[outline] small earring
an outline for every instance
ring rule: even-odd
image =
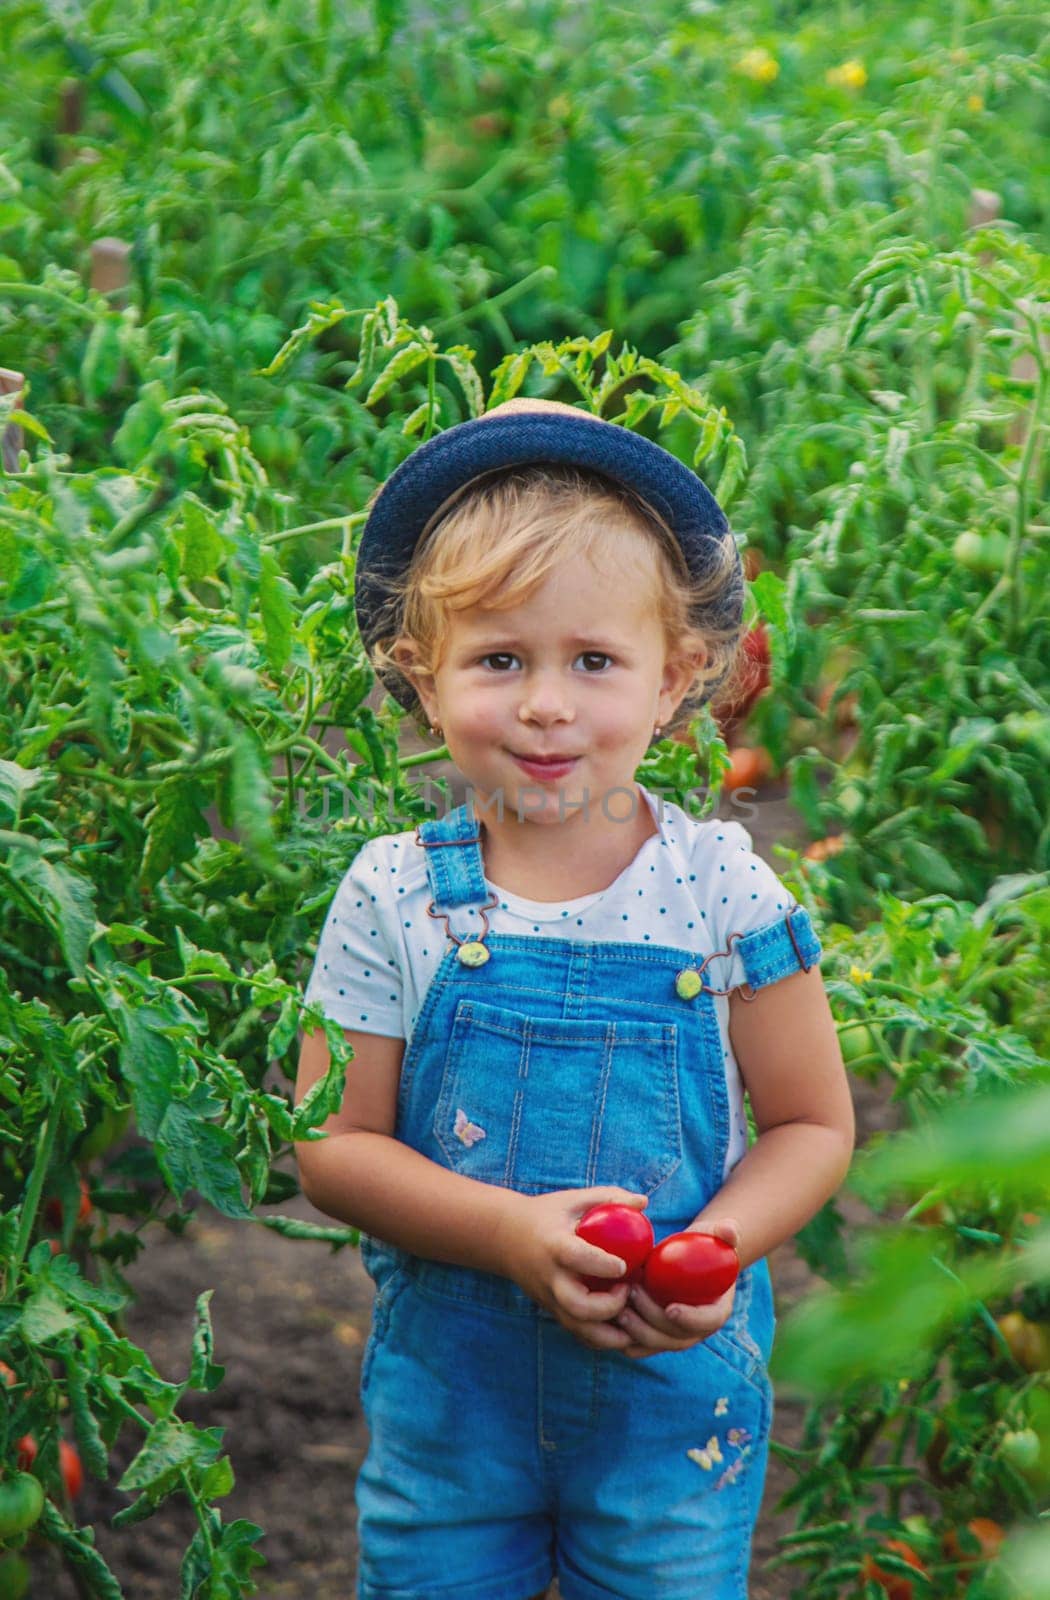
[[[430,724],[430,730],[433,735],[440,736],[442,731],[440,727],[434,724]]]
[[[653,738],[659,738],[661,734],[662,729],[661,725],[657,725],[654,729]]]

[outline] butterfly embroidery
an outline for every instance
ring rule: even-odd
[[[455,1135],[469,1148],[486,1136],[485,1130],[472,1122],[462,1108],[457,1108],[454,1130]]]
[[[721,1463],[723,1458],[717,1437],[713,1436],[707,1441],[706,1447],[702,1449],[696,1448],[686,1451],[687,1456],[706,1471],[710,1471],[716,1463]]]

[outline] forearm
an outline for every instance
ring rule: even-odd
[[[739,1226],[738,1251],[743,1267],[764,1256],[785,1240],[792,1237],[839,1188],[848,1170],[853,1144],[841,1129],[804,1121],[775,1125],[760,1136],[730,1174],[726,1182],[690,1224],[690,1229],[702,1231],[717,1219],[733,1218]]]
[[[390,1135],[357,1130],[296,1146],[302,1189],[312,1204],[325,1214],[413,1254],[474,1269],[504,1273],[504,1254],[500,1244],[517,1196],[514,1191],[455,1174]]]

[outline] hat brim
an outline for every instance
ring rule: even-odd
[[[675,535],[690,575],[701,584],[709,577],[725,540],[736,546],[725,515],[705,483],[666,449],[619,425],[597,419],[584,412],[558,408],[560,413],[514,412],[471,419],[432,437],[397,467],[376,498],[361,534],[356,560],[355,607],[361,639],[369,651],[377,641],[389,616],[387,583],[405,575],[422,534],[435,515],[470,482],[486,472],[531,464],[574,465],[597,472],[642,496],[664,520]],[[718,612],[709,618],[720,626],[739,624],[743,606],[742,571],[738,583],[725,586]],[[405,707],[416,708],[410,688],[383,680],[386,687]]]

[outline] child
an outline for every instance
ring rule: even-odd
[[[566,405],[517,399],[431,439],[398,468],[373,504],[358,551],[356,605],[362,639],[391,694],[426,717],[468,783],[467,802],[416,829],[370,840],[351,863],[329,910],[306,995],[346,1029],[354,1053],[342,1106],[319,1141],[297,1145],[302,1188],[320,1210],[363,1229],[362,1254],[377,1289],[360,1384],[371,1444],[357,1481],[361,1600],[538,1600],[556,1572],[564,1600],[738,1600],[746,1595],[751,1535],[761,1500],[773,1401],[766,1369],[775,1325],[766,1253],[797,1230],[841,1184],[853,1145],[852,1109],[811,925],[736,822],[697,821],[633,780],[651,739],[684,722],[726,680],[741,634],[743,585],[737,548],[719,507],[699,479],[660,446]],[[605,1200],[645,1209],[658,1238],[690,1228],[735,1244],[743,1270],[714,1305],[666,1307],[622,1283],[623,1262],[574,1234],[583,1212]],[[323,1033],[302,1043],[297,1098],[328,1068]],[[747,1149],[745,1085],[759,1136]],[[607,1278],[608,1290],[589,1291],[580,1275]]]

